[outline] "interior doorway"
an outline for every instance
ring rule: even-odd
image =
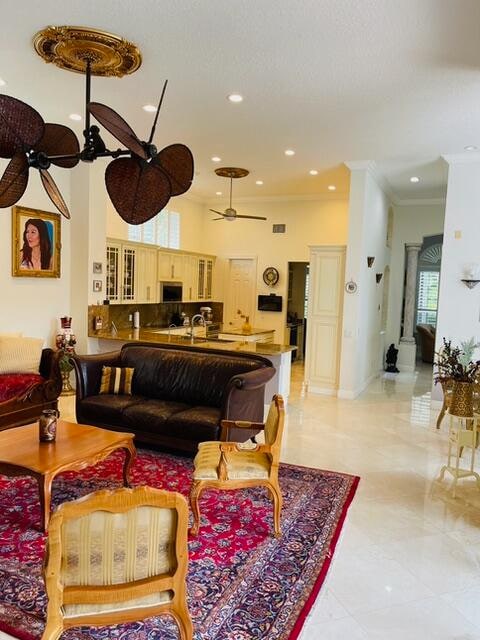
[[[224,331],[228,331],[228,328],[239,327],[244,321],[243,316],[248,316],[251,325],[254,326],[255,304],[256,276],[256,258],[230,258],[228,266],[225,287]]]
[[[287,344],[297,346],[297,350],[292,353],[292,361],[304,361],[306,350],[306,330],[308,302],[309,282],[309,262],[289,262],[288,267],[288,297],[286,323]]]

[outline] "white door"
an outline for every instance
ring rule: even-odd
[[[238,311],[245,316],[249,316],[250,324],[254,325],[255,303],[256,277],[256,260],[252,258],[235,258],[229,260],[228,270],[225,291],[226,291],[224,317],[224,332],[228,332],[228,328],[239,327],[243,324],[244,320],[239,316]]]

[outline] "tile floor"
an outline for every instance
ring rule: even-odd
[[[394,379],[378,378],[354,402],[306,393],[302,385],[303,371],[301,365],[294,364],[292,376],[292,385],[282,459],[291,463],[343,471],[361,476],[361,482],[347,519],[326,581],[302,632],[301,640],[480,640],[480,492],[471,480],[460,481],[456,500],[451,497],[448,478],[441,484],[434,480],[447,457],[446,419],[440,431],[435,430],[436,411],[430,412],[431,369],[422,366],[416,374],[398,374]],[[72,417],[73,398],[61,398],[62,417]]]

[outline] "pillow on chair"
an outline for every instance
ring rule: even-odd
[[[44,340],[42,338],[24,337],[0,337],[0,374],[11,373],[38,373],[40,364]]]
[[[102,394],[127,395],[131,395],[132,377],[133,379],[134,368],[126,367],[113,367],[103,366],[99,393]]]

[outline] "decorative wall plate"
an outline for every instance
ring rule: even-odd
[[[357,284],[352,280],[348,281],[345,286],[345,291],[348,293],[355,293],[357,290]]]
[[[273,267],[267,267],[263,273],[263,280],[268,286],[272,286],[276,285],[279,279],[279,273],[277,269]]]

